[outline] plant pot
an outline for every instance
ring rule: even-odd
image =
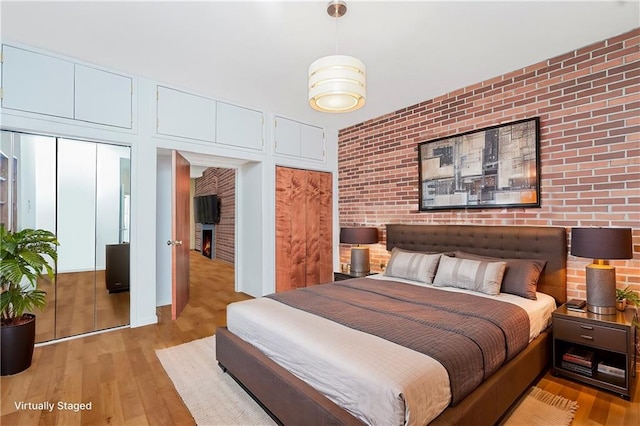
[[[1,370],[0,374],[3,376],[16,374],[25,370],[31,366],[35,340],[35,315],[31,314],[25,314],[24,316],[29,318],[26,322],[16,325],[0,326],[0,352]]]
[[[621,299],[623,300],[616,300],[616,307],[618,311],[625,311],[626,307],[627,300],[625,299]]]

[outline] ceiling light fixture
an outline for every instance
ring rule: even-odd
[[[323,112],[338,113],[354,111],[360,108],[365,104],[366,94],[366,76],[364,63],[355,57],[337,54],[337,41],[336,44],[336,54],[320,58],[313,62],[309,68],[309,105],[316,110]],[[347,12],[346,2],[339,0],[334,0],[328,3],[327,13],[336,19],[342,16]]]

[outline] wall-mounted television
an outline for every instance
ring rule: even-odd
[[[201,196],[195,196],[193,201],[194,213],[194,220],[196,223],[207,224],[218,224],[220,221],[221,199],[216,195],[203,195]]]

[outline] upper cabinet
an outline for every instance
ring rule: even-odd
[[[90,122],[126,128],[132,128],[132,104],[133,82],[131,78],[117,74],[81,65],[75,64],[75,119]]]
[[[217,101],[216,121],[217,125],[216,130],[216,142],[223,144],[254,149],[262,149],[263,145],[263,127],[264,121],[262,112]]]
[[[325,147],[324,132],[322,128],[298,122],[278,116],[276,115],[274,125],[274,135],[275,153],[278,154],[314,160],[325,160]]]
[[[133,128],[133,78],[78,64],[51,56],[7,45],[2,45],[2,108],[77,120],[129,129]]]
[[[275,126],[274,135],[275,153],[299,157],[301,156],[301,148],[300,143],[301,133],[300,129],[301,125],[299,122],[276,116],[274,126]]]
[[[2,107],[17,110],[37,113],[66,118],[73,118],[74,106],[74,64],[54,57],[35,53],[6,45],[2,45]]]
[[[157,134],[173,136],[212,142],[215,142],[215,130],[216,104],[214,100],[161,86],[157,86]]]
[[[157,90],[157,120],[156,133],[160,135],[184,138],[256,150],[263,150],[263,112],[219,101],[209,98],[158,85]]]
[[[320,160],[325,160],[324,130],[318,127],[304,124],[301,124],[300,149],[302,158],[306,158]]]

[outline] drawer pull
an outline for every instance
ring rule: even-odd
[[[592,326],[584,325],[580,325],[581,328],[589,330],[593,330],[593,327]]]
[[[582,338],[589,340],[593,340],[593,337],[588,335],[581,335],[581,339]]]

